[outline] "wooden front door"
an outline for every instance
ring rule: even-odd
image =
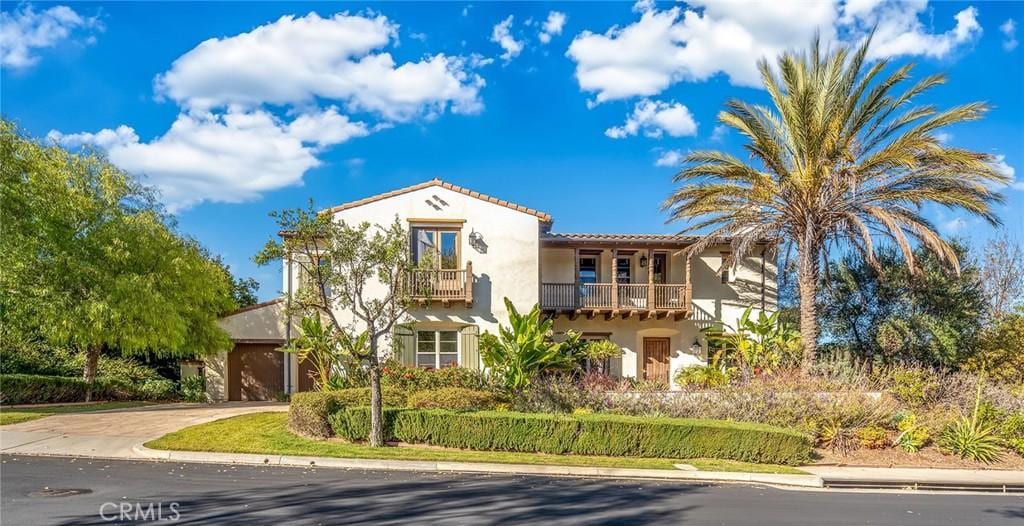
[[[670,338],[643,338],[643,347],[644,365],[643,372],[645,380],[660,381],[668,385],[669,381],[669,372]]]
[[[228,383],[229,401],[264,401],[273,400],[276,394],[284,391],[283,371],[284,361],[283,353],[277,350],[280,344],[266,344],[238,343],[228,355],[228,364],[229,374]]]

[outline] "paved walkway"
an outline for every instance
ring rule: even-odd
[[[134,451],[135,446],[185,427],[248,413],[274,411],[287,411],[287,403],[230,402],[218,404],[171,404],[80,413],[59,414],[27,422],[0,427],[0,452],[10,454],[54,455],[132,459],[143,458]]]

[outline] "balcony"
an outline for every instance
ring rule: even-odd
[[[608,319],[621,316],[624,320],[636,315],[641,319],[673,317],[676,321],[690,315],[692,290],[690,284],[661,284],[633,283],[627,284],[605,283],[543,283],[541,287],[541,309],[552,315],[564,314],[573,319],[582,314],[590,318],[603,314]]]
[[[408,271],[406,277],[410,298],[421,306],[425,306],[430,303],[439,302],[447,308],[453,303],[464,303],[467,307],[472,305],[473,299],[473,282],[472,263],[467,261],[465,269],[412,269]]]

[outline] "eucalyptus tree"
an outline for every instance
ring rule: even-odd
[[[959,271],[957,254],[922,214],[922,206],[931,204],[976,215],[993,225],[1000,223],[990,206],[1003,200],[995,189],[1009,182],[992,167],[992,155],[944,144],[938,132],[949,125],[981,119],[988,107],[976,101],[941,111],[931,104],[916,104],[917,98],[945,82],[942,75],[929,75],[911,84],[912,62],[892,69],[886,59],[871,63],[866,59],[870,38],[856,49],[840,46],[825,51],[816,38],[807,52],[781,54],[775,71],[764,58],[759,63],[763,84],[771,100],[771,107],[731,99],[718,117],[721,123],[738,131],[746,140],[747,161],[722,151],[695,151],[686,156],[684,168],[674,177],[679,186],[663,203],[672,221],[686,220],[684,232],[707,231],[708,235],[688,249],[692,255],[727,237],[732,245],[728,264],[743,257],[759,242],[781,243],[788,258],[795,251],[804,370],[815,360],[818,331],[815,302],[821,272],[833,247],[842,246],[857,251],[871,266],[878,266],[875,246],[880,240],[898,247],[911,271],[917,272],[916,244],[934,253],[950,270]]]

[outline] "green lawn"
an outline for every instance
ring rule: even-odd
[[[0,407],[0,426],[19,423],[34,420],[55,414],[89,412],[94,411],[136,407],[151,404],[148,402],[128,401],[126,402],[107,402],[85,405],[62,405],[31,407],[22,407],[14,408]]]
[[[675,469],[673,464],[684,463],[692,465],[701,470],[767,473],[806,474],[800,470],[787,466],[757,464],[715,459],[691,459],[685,460],[541,454],[535,453],[495,452],[409,447],[371,448],[363,445],[344,443],[336,440],[326,441],[306,439],[293,434],[287,430],[287,415],[283,413],[255,413],[189,427],[144,444],[152,449],[220,452],[373,459],[474,462],[656,469]]]

